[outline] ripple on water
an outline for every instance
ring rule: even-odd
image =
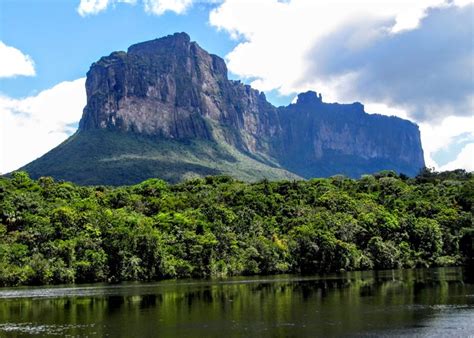
[[[83,330],[87,331],[88,335],[92,334],[96,334],[92,329],[95,325],[94,323],[88,324],[65,324],[61,325],[51,324],[38,324],[30,322],[26,322],[22,323],[4,323],[0,324],[0,332],[11,333],[34,335],[53,335],[64,336],[68,331],[73,330]]]

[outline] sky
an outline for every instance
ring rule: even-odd
[[[299,92],[310,90],[321,92],[325,102],[362,102],[367,112],[399,116],[419,124],[426,165],[437,170],[464,169],[474,171],[474,0],[172,0],[0,0],[0,173],[10,172],[39,157],[59,144],[75,132],[86,102],[85,77],[90,65],[101,57],[139,42],[153,39],[177,32],[186,32],[206,50],[226,59],[231,79],[239,79],[266,93],[267,99],[276,106],[289,104]]]

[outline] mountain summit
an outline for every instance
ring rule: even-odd
[[[63,143],[43,156],[24,167],[34,177],[47,175],[83,184],[131,184],[150,177],[159,177],[172,182],[195,176],[218,174],[228,174],[244,180],[273,179],[324,176],[343,174],[353,177],[386,169],[414,175],[424,166],[419,130],[415,124],[400,118],[366,114],[361,103],[343,104],[323,102],[321,94],[310,92],[299,94],[297,102],[286,107],[275,107],[267,101],[264,94],[238,81],[227,80],[227,68],[223,59],[204,50],[185,33],[176,34],[130,46],[127,52],[114,52],[92,64],[86,80],[87,103],[77,132]]]

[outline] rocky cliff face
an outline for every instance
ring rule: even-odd
[[[379,115],[370,115],[365,113],[363,105],[357,102],[352,104],[324,103],[321,95],[311,91],[299,95],[296,103],[279,109],[280,122],[283,127],[277,150],[277,154],[284,166],[304,176],[326,176],[336,172],[352,176],[356,176],[369,172],[376,168],[390,168],[413,175],[424,165],[423,153],[418,126],[409,121],[398,118]]]
[[[129,48],[127,52],[115,52],[93,64],[87,75],[86,88],[88,101],[79,127],[81,131],[100,128],[130,132],[176,139],[198,138],[210,140],[216,138],[215,131],[209,123],[213,121],[222,126],[230,127],[221,135],[229,143],[250,151],[257,151],[260,136],[274,133],[276,111],[267,101],[264,95],[239,82],[229,81],[227,77],[227,67],[222,59],[205,51],[195,42],[191,42],[189,36],[183,32],[162,38],[134,45]]]
[[[103,150],[103,155],[93,157],[99,166],[108,161],[115,161],[122,177],[128,175],[120,161],[127,158],[127,165],[137,166],[130,160],[138,156],[124,142],[119,150],[109,136],[111,132],[126,135],[129,143],[140,149],[136,139],[130,139],[133,135],[156,140],[156,148],[147,143],[150,151],[140,155],[142,160],[146,160],[150,175],[164,176],[160,168],[179,167],[184,153],[192,154],[193,166],[199,165],[198,174],[226,172],[230,173],[245,167],[245,177],[252,177],[251,168],[259,167],[258,177],[266,177],[265,171],[275,171],[273,177],[304,177],[327,176],[341,173],[352,176],[389,169],[413,175],[424,165],[418,127],[411,122],[393,117],[366,114],[361,103],[348,104],[324,103],[321,96],[313,92],[300,94],[296,103],[285,107],[276,108],[267,101],[264,94],[238,81],[228,80],[226,63],[219,57],[208,53],[184,33],[177,33],[170,36],[133,45],[125,52],[115,52],[93,64],[88,72],[86,81],[87,101],[77,134],[68,141],[41,159],[29,166],[39,175],[49,174],[42,169],[52,164],[67,160],[58,157],[78,152],[82,143],[94,148],[94,143],[88,135],[94,135],[95,139],[104,138],[110,149]],[[204,154],[211,154],[215,144],[219,146],[219,158],[202,160],[202,155],[195,156],[197,148]],[[175,162],[166,163],[158,144],[165,144]],[[195,140],[195,148],[182,145]],[[65,167],[75,167],[71,159]]]

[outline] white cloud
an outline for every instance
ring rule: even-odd
[[[319,0],[292,0],[284,2],[276,0],[227,0],[210,13],[210,23],[219,29],[227,31],[234,38],[243,38],[243,40],[227,57],[229,69],[237,75],[256,80],[251,84],[262,90],[277,89],[285,95],[307,89],[308,85],[301,87],[299,80],[305,77],[308,64],[307,55],[316,43],[345,26],[357,25],[362,30],[351,37],[360,44],[372,39],[384,32],[396,33],[417,27],[429,7],[449,6],[445,0],[366,0],[362,1],[342,0],[323,1]]]
[[[459,8],[451,6],[446,8],[434,10],[424,19],[418,29],[402,32],[397,34],[385,33],[380,35],[373,41],[362,48],[356,49],[348,45],[355,35],[363,35],[367,29],[358,25],[344,28],[320,41],[314,46],[308,56],[308,70],[301,82],[326,82],[328,79],[339,84],[338,94],[343,97],[356,97],[360,100],[382,102],[389,105],[402,106],[407,109],[411,118],[419,122],[432,121],[437,122],[450,115],[470,115],[474,110],[474,83],[472,75],[474,71],[474,50],[472,46],[472,31],[471,24],[474,13],[474,6]],[[351,81],[342,80],[347,73],[355,75]]]
[[[19,50],[13,47],[7,45],[0,40],[0,78],[4,78],[18,76],[20,75],[25,76],[35,76],[36,74],[33,60],[29,55],[25,55]]]
[[[52,88],[42,91],[38,95],[20,99],[15,99],[0,95],[0,173],[5,173],[17,169],[42,155],[65,140],[76,129],[73,125],[78,122],[82,114],[82,110],[86,104],[85,77],[74,81],[60,83]]]
[[[211,12],[209,18],[211,24],[218,29],[227,31],[232,38],[242,40],[226,57],[229,70],[238,76],[251,81],[251,85],[263,91],[277,90],[282,94],[287,95],[312,89],[323,93],[325,97],[341,101],[359,100],[363,98],[349,88],[347,84],[362,79],[365,70],[358,60],[341,60],[348,63],[338,62],[337,47],[345,51],[357,51],[367,46],[383,42],[393,36],[418,27],[430,8],[450,8],[456,5],[467,5],[473,1],[460,0],[448,3],[448,0],[366,0],[362,1],[342,0],[323,1],[317,0],[292,0],[288,1],[268,0],[226,0]],[[331,64],[321,65],[320,54],[325,55],[346,69],[338,69],[336,74],[331,73],[331,69],[317,69],[324,66],[335,67]],[[465,69],[471,58],[459,61],[459,66]],[[427,36],[426,39],[436,41],[436,36]],[[327,49],[336,50],[336,56],[329,53]],[[334,34],[339,34],[339,40],[333,41]],[[349,32],[343,36],[339,33],[345,29]],[[407,53],[414,53],[412,47]],[[331,47],[323,43],[330,42]],[[388,59],[384,62],[396,62]],[[407,46],[398,46],[402,49]],[[357,64],[351,65],[351,61]]]
[[[458,155],[456,159],[446,164],[438,169],[442,171],[448,170],[452,170],[462,168],[468,171],[474,171],[474,143],[469,143],[464,147]]]
[[[142,0],[145,11],[150,14],[161,15],[168,11],[178,14],[182,14],[193,4],[193,0]],[[107,8],[116,4],[117,3],[124,3],[133,5],[137,4],[137,0],[81,0],[77,10],[81,16],[94,15],[106,10]]]
[[[143,0],[145,8],[145,11],[152,14],[161,15],[167,11],[171,11],[181,15],[183,13],[192,5],[193,1],[191,0]]]
[[[82,16],[97,14],[98,13],[105,10],[109,5],[112,2],[109,0],[81,0],[79,5],[77,9],[79,14]]]
[[[446,166],[441,166],[432,159],[433,155],[440,150],[446,149],[453,144],[453,140],[460,135],[470,135],[474,138],[474,116],[466,117],[449,116],[438,123],[431,123],[425,122],[419,124],[421,133],[422,143],[425,154],[425,162],[428,167],[434,167],[439,170]],[[468,168],[460,167],[466,169]]]

